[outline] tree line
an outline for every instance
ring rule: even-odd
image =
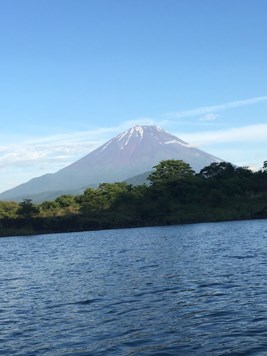
[[[30,199],[26,199],[19,203],[10,201],[0,201],[0,235],[5,236],[17,234],[30,234],[88,230],[97,229],[160,225],[242,219],[267,218],[267,161],[263,162],[263,167],[255,173],[247,167],[239,167],[227,162],[215,162],[204,168],[198,173],[194,172],[190,165],[180,160],[165,160],[156,165],[153,172],[148,176],[148,184],[136,186],[130,185],[123,182],[111,183],[102,183],[96,189],[90,188],[86,189],[83,194],[74,196],[70,195],[63,195],[52,201],[45,201],[39,204],[34,204]]]

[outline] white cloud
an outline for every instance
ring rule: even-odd
[[[137,124],[146,125],[154,125],[155,121],[149,118],[138,118],[140,119],[126,121],[116,127],[99,128],[92,130],[54,135],[24,140],[15,144],[8,144],[0,146],[0,168],[13,167],[44,167],[50,172],[54,172],[82,157],[103,144],[115,135],[128,128]],[[10,142],[15,141],[11,139]]]
[[[210,113],[208,114],[207,114],[203,116],[200,118],[199,117],[199,121],[213,121],[217,119],[219,115],[218,114]]]
[[[189,117],[202,115],[207,114],[211,112],[217,112],[239,107],[256,104],[258,103],[267,101],[267,96],[260,96],[262,97],[257,97],[244,100],[235,101],[213,106],[200,107],[193,109],[182,111],[167,113],[166,115],[170,117],[179,118]]]
[[[222,130],[210,131],[191,133],[181,133],[177,134],[182,138],[192,144],[199,146],[204,146],[221,143],[236,142],[246,142],[247,144],[258,143],[262,141],[266,142],[267,138],[267,124],[254,124],[256,125],[251,125]]]

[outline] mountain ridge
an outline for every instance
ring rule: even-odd
[[[127,181],[133,177],[141,175],[152,170],[154,166],[162,160],[171,159],[180,159],[190,164],[193,169],[197,171],[213,162],[221,162],[222,160],[197,148],[156,126],[141,125],[137,125],[114,137],[96,149],[80,159],[54,173],[49,173],[42,176],[33,178],[29,181],[0,194],[0,200],[21,200],[25,198],[30,198],[36,195],[52,195],[57,192],[66,193],[73,191],[79,191],[90,186],[96,186],[100,183],[106,182]]]

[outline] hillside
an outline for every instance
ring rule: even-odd
[[[54,197],[64,194],[76,193],[90,186],[96,186],[100,183],[105,182],[111,182],[124,181],[143,174],[152,170],[154,166],[162,160],[171,159],[177,159],[182,160],[190,164],[193,169],[198,172],[202,168],[213,162],[220,162],[221,160],[216,157],[194,147],[182,140],[156,126],[135,126],[113,138],[98,148],[79,160],[53,174],[48,174],[38,177],[7,191],[0,194],[0,200],[12,200],[19,201],[25,198],[41,201],[53,196]]]

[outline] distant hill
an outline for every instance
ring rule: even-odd
[[[140,185],[145,184],[149,185],[150,183],[148,179],[147,179],[149,175],[154,171],[152,170],[147,172],[146,172],[136,176],[130,178],[125,180],[125,181],[127,184],[136,185]]]
[[[12,200],[19,201],[26,198],[31,198],[39,201],[54,198],[62,194],[75,194],[90,186],[96,186],[100,183],[107,182],[130,181],[130,178],[145,174],[145,172],[151,172],[154,166],[162,160],[171,159],[179,159],[189,163],[194,170],[197,171],[213,162],[220,162],[220,159],[194,147],[182,140],[156,126],[135,126],[111,139],[106,143],[79,160],[53,174],[47,174],[33,179],[12,189],[6,191],[0,194],[0,200]]]

